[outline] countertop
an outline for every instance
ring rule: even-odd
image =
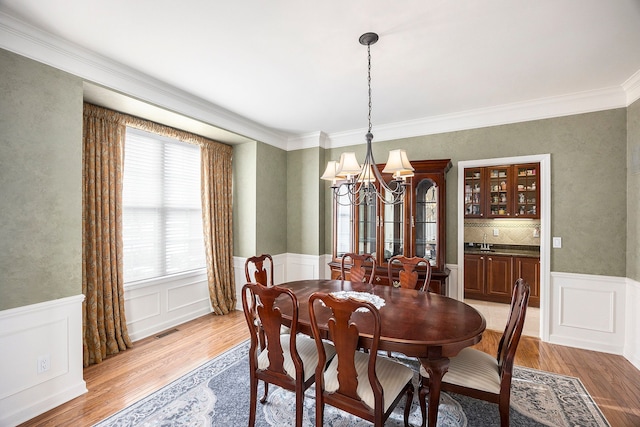
[[[513,256],[535,258],[539,258],[540,254],[539,247],[533,246],[503,245],[491,245],[491,250],[487,251],[485,250],[481,250],[479,245],[472,247],[470,247],[465,243],[464,254],[490,255]]]

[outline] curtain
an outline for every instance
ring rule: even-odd
[[[126,128],[123,115],[88,104],[84,104],[83,143],[83,212],[82,216],[83,232],[82,236],[83,252],[82,286],[85,297],[83,304],[83,363],[85,367],[95,363],[99,363],[109,355],[116,354],[132,346],[127,330],[124,306],[122,240],[122,178],[124,137]]]
[[[209,291],[212,307],[215,314],[227,314],[235,309],[236,299],[233,266],[232,214],[232,148],[222,144],[209,144],[201,144],[201,174],[202,208]]]

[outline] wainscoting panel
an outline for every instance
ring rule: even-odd
[[[549,341],[553,343],[609,353],[622,354],[625,344],[626,278],[551,272],[550,331],[550,337]]]
[[[640,283],[627,278],[626,307],[626,338],[625,342],[624,355],[636,368],[640,369],[640,316],[638,308],[640,307]]]
[[[82,303],[84,296],[80,295],[2,311],[0,317],[0,425],[5,426],[16,425],[87,392],[83,378],[82,335]],[[49,366],[45,371],[38,373],[40,362]]]
[[[152,335],[211,312],[206,272],[199,271],[192,273],[166,278],[141,282],[125,286],[125,309],[128,330],[131,340],[135,341]]]

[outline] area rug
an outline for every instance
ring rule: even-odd
[[[206,363],[145,398],[98,423],[97,427],[150,426],[208,426],[225,427],[246,426],[248,422],[249,404],[248,343],[243,343]],[[515,367],[512,388],[510,417],[512,426],[605,427],[609,424],[579,379],[521,367]],[[500,426],[498,409],[496,405],[451,393],[442,393],[439,407],[438,426],[473,427]],[[256,426],[294,426],[295,397],[293,393],[271,385],[267,403],[263,404],[258,403]],[[356,427],[372,425],[367,422],[327,405],[325,409],[325,426],[340,427]],[[304,416],[304,426],[315,426],[315,407],[314,390],[312,386],[305,395]],[[385,426],[403,426],[403,414],[404,402],[402,401]],[[421,425],[421,415],[416,392],[412,403],[410,423],[415,426]],[[395,359],[417,370],[417,361],[394,354]],[[257,395],[262,396],[262,382]],[[417,387],[417,372],[414,379]]]

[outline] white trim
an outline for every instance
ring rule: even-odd
[[[39,29],[0,11],[0,47],[67,72],[134,98],[176,113],[285,150],[293,150],[312,147],[335,148],[364,143],[365,129],[356,129],[327,135],[321,132],[301,135],[291,135],[271,129],[142,73]],[[374,130],[375,141],[382,141],[534,120],[626,107],[640,96],[639,72],[620,86],[602,88],[594,90],[479,109],[389,124],[378,125]]]
[[[463,204],[464,186],[464,168],[523,163],[540,163],[540,197],[541,201],[540,218],[541,226],[540,239],[540,338],[544,341],[549,341],[550,321],[550,303],[549,299],[550,291],[550,244],[551,238],[550,234],[551,208],[551,173],[550,154],[541,154],[516,157],[511,157],[462,161],[458,162],[458,195],[457,199],[458,219],[458,242],[457,246],[458,260],[458,270],[457,299],[464,300],[464,208]]]
[[[97,54],[78,45],[53,35],[0,11],[0,47],[75,75],[140,100],[241,135],[270,144],[279,148],[286,149],[286,135],[261,125],[241,116],[122,64]]]
[[[640,283],[627,277],[626,282],[625,307],[625,341],[623,354],[636,368],[640,370],[640,315],[637,308],[640,307]]]
[[[87,392],[86,384],[83,378],[82,331],[82,303],[85,295],[78,295],[0,311],[0,379],[0,426],[17,425],[81,395]],[[50,356],[50,369],[38,375],[36,367],[38,358],[44,355]]]
[[[609,353],[623,355],[624,349],[631,341],[626,330],[627,326],[625,320],[627,292],[627,279],[618,277],[556,272],[551,272],[550,303],[550,331],[549,342],[556,344]]]
[[[621,87],[613,87],[546,98],[532,100],[449,114],[377,126],[373,129],[374,141],[382,141],[421,136],[471,129],[537,120],[605,110],[617,108],[623,108],[627,106],[627,96]],[[359,144],[363,143],[366,128],[351,131],[329,134],[329,143],[331,148],[335,148]]]
[[[627,107],[640,98],[640,69],[622,84],[622,86],[625,91],[627,95],[626,103]]]

